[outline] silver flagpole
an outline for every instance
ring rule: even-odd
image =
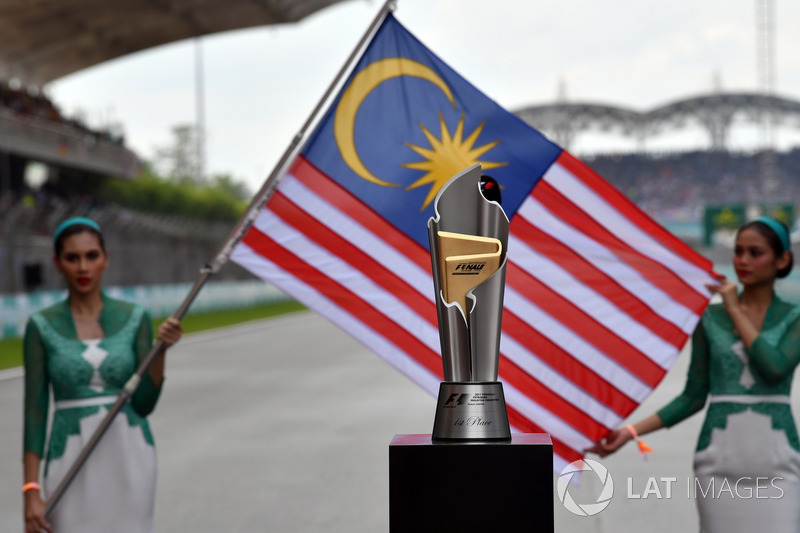
[[[315,123],[321,111],[349,73],[384,19],[395,8],[396,0],[386,0],[382,7],[299,131],[295,136],[256,195],[213,260],[201,269],[200,274],[194,285],[172,317],[181,320],[204,285],[213,274],[217,273],[228,260],[233,250],[253,224],[260,209],[271,196],[285,172],[288,165],[301,150],[309,128]],[[49,519],[54,509],[85,462],[107,430],[114,418],[137,389],[142,378],[158,355],[164,351],[165,347],[163,341],[158,341],[142,363],[126,384],[116,401],[80,453],[61,482],[49,497],[46,506],[45,517]]]

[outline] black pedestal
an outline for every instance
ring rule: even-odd
[[[513,434],[511,441],[433,444],[430,435],[396,435],[390,446],[390,533],[459,532],[502,533],[507,532],[552,533],[554,528],[553,489],[553,450],[550,436],[546,434]]]

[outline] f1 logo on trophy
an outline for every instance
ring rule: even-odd
[[[511,436],[502,385],[497,379],[509,226],[508,218],[500,205],[486,189],[493,186],[494,192],[499,193],[497,183],[491,183],[482,191],[481,165],[477,163],[451,178],[442,188],[435,199],[434,216],[428,222],[428,228],[444,374],[444,380],[440,385],[432,436],[433,440],[509,440]]]

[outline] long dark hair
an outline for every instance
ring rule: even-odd
[[[783,269],[779,269],[776,276],[778,278],[785,278],[791,271],[793,267],[793,255],[791,249],[785,250],[781,240],[777,233],[769,226],[766,223],[756,220],[746,223],[746,224],[739,228],[737,235],[746,229],[752,229],[756,231],[765,238],[770,247],[773,251],[776,257],[780,257],[785,251],[789,251],[789,263]],[[787,235],[789,234],[788,229],[785,224],[776,220],[785,230]]]

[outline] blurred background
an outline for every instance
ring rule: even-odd
[[[52,229],[67,216],[86,215],[96,219],[105,230],[112,261],[105,280],[111,294],[147,305],[156,317],[173,312],[202,267],[213,256],[382,5],[377,0],[253,0],[148,2],[128,0],[101,3],[85,0],[0,0],[0,339],[18,340],[29,314],[63,297],[60,278],[50,264]],[[800,194],[800,52],[795,25],[800,18],[800,3],[777,0],[676,0],[669,2],[566,0],[545,3],[520,0],[398,0],[395,16],[430,49],[482,91],[591,166],[634,203],[728,274],[733,230],[747,220],[766,213],[789,224],[797,254],[796,202]],[[287,299],[280,292],[229,263],[202,292],[192,312],[257,306]],[[392,371],[398,392],[415,396],[418,416],[402,428],[390,417],[375,447],[374,472],[385,472],[384,445],[393,432],[429,430],[429,397]],[[693,427],[671,438],[683,446],[666,466],[688,469]],[[184,467],[185,439],[164,444],[166,468]],[[164,493],[184,503],[184,475],[166,471]],[[797,270],[778,287],[786,298],[800,303],[800,274]],[[374,480],[375,524],[385,521],[383,485]],[[18,372],[1,383],[9,398],[20,399]],[[9,525],[20,519],[10,495],[1,514]],[[198,340],[184,363],[186,376],[197,370]],[[185,521],[185,509],[161,516],[162,523]],[[673,385],[659,391],[658,401],[679,389],[682,366]],[[286,353],[316,354],[286,339]],[[676,508],[665,506],[661,523],[670,524]],[[4,461],[10,479],[19,472],[15,461]],[[652,527],[649,509],[633,520]],[[210,453],[224,455],[225,444],[214,443]],[[261,449],[267,437],[252,438],[254,449]],[[370,369],[360,386],[376,383]],[[354,355],[357,349],[342,341],[344,353]],[[255,353],[263,347],[257,339],[247,349]],[[4,431],[12,449],[18,435]],[[215,349],[226,350],[231,341],[225,337]],[[220,409],[220,420],[229,420],[231,410]],[[163,418],[164,434],[176,423]],[[16,410],[8,425],[18,431]],[[674,450],[667,436],[660,450]],[[293,524],[309,513],[298,509]],[[224,502],[202,494],[201,502]],[[296,468],[308,470],[303,454]],[[355,531],[343,518],[341,531]],[[297,489],[307,495],[311,481]],[[198,492],[215,483],[196,484]],[[632,520],[621,511],[619,523]],[[577,522],[571,530],[589,530]]]
[[[84,1],[24,3],[0,0],[0,284],[0,294],[9,295],[61,288],[50,263],[49,235],[57,222],[70,215],[93,215],[107,230],[115,264],[106,281],[113,286],[191,283],[201,265],[210,259],[324,91],[379,8],[375,0],[264,2],[256,9],[248,1],[221,6],[188,0],[157,6],[130,0],[101,8]],[[793,226],[800,181],[800,54],[790,24],[800,16],[800,6],[779,0],[679,1],[655,7],[625,0],[601,7],[587,0],[569,0],[552,7],[511,0],[497,2],[400,0],[395,15],[432,50],[489,96],[586,162],[646,212],[723,267],[728,257],[732,228],[762,213],[771,214]],[[251,278],[231,264],[216,279],[233,283]]]

